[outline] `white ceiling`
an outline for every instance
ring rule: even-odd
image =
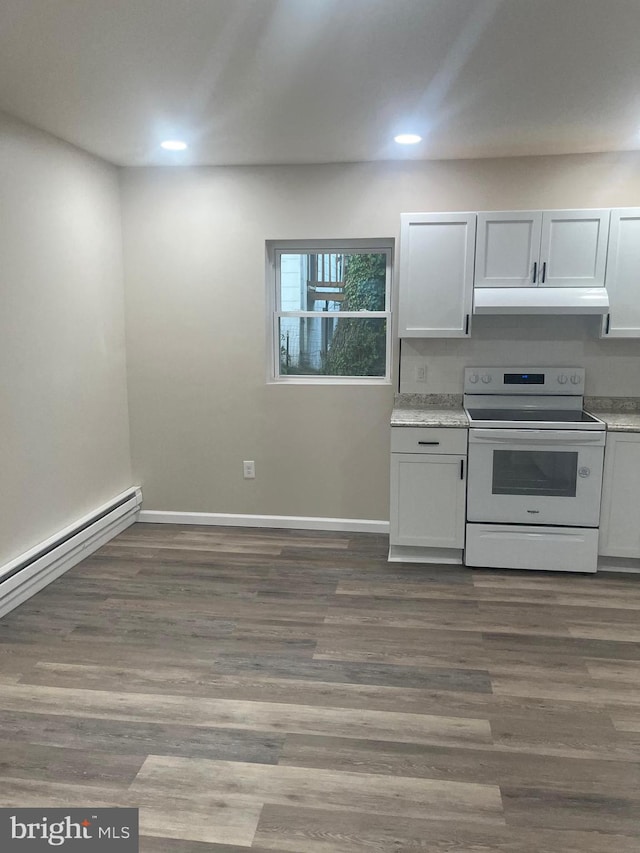
[[[317,163],[404,158],[459,158],[640,149],[640,0],[0,0],[0,109],[119,165],[142,165],[173,162],[205,164]],[[186,155],[166,154],[157,145],[166,137],[184,137],[191,145]],[[390,141],[395,132],[421,132],[425,142],[409,151]]]

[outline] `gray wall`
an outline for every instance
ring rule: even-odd
[[[117,170],[82,152],[0,114],[0,565],[40,542],[131,485],[124,341],[121,228]]]
[[[274,167],[124,170],[122,174],[132,447],[136,479],[143,481],[146,509],[296,515],[388,519],[388,421],[393,399],[392,387],[275,386],[266,384],[264,246],[266,239],[397,237],[401,211],[633,206],[640,203],[640,153],[487,160]],[[414,341],[403,345],[403,387],[417,392],[461,392],[462,369],[466,364],[524,362],[585,364],[588,371],[588,394],[640,394],[639,342],[598,341],[595,319],[478,319],[471,341]],[[428,362],[428,383],[408,388],[416,359]],[[256,460],[257,480],[242,480],[242,459]]]
[[[368,167],[326,169],[322,167],[173,170],[125,170],[123,192],[132,442],[136,477],[143,482],[146,509],[385,519],[387,515],[387,428],[393,397],[392,386],[286,386],[266,384],[265,239],[386,236],[394,230],[387,217],[372,215],[374,196],[363,195]],[[257,479],[249,482],[242,479],[242,459],[255,459]]]

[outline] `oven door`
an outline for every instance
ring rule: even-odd
[[[599,519],[605,433],[601,431],[514,429],[470,429],[469,437],[467,520],[478,522],[557,525],[598,527]]]

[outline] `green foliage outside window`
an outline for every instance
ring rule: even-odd
[[[386,325],[384,320],[379,318],[339,318],[325,358],[324,373],[328,375],[345,376],[384,376],[386,367]],[[372,254],[350,254],[346,260],[343,311],[385,311],[386,255]]]

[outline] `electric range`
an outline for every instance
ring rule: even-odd
[[[465,564],[473,566],[594,572],[597,566],[597,547],[606,424],[583,409],[584,368],[541,368],[469,368],[465,369],[464,406],[470,423],[469,444]]]

